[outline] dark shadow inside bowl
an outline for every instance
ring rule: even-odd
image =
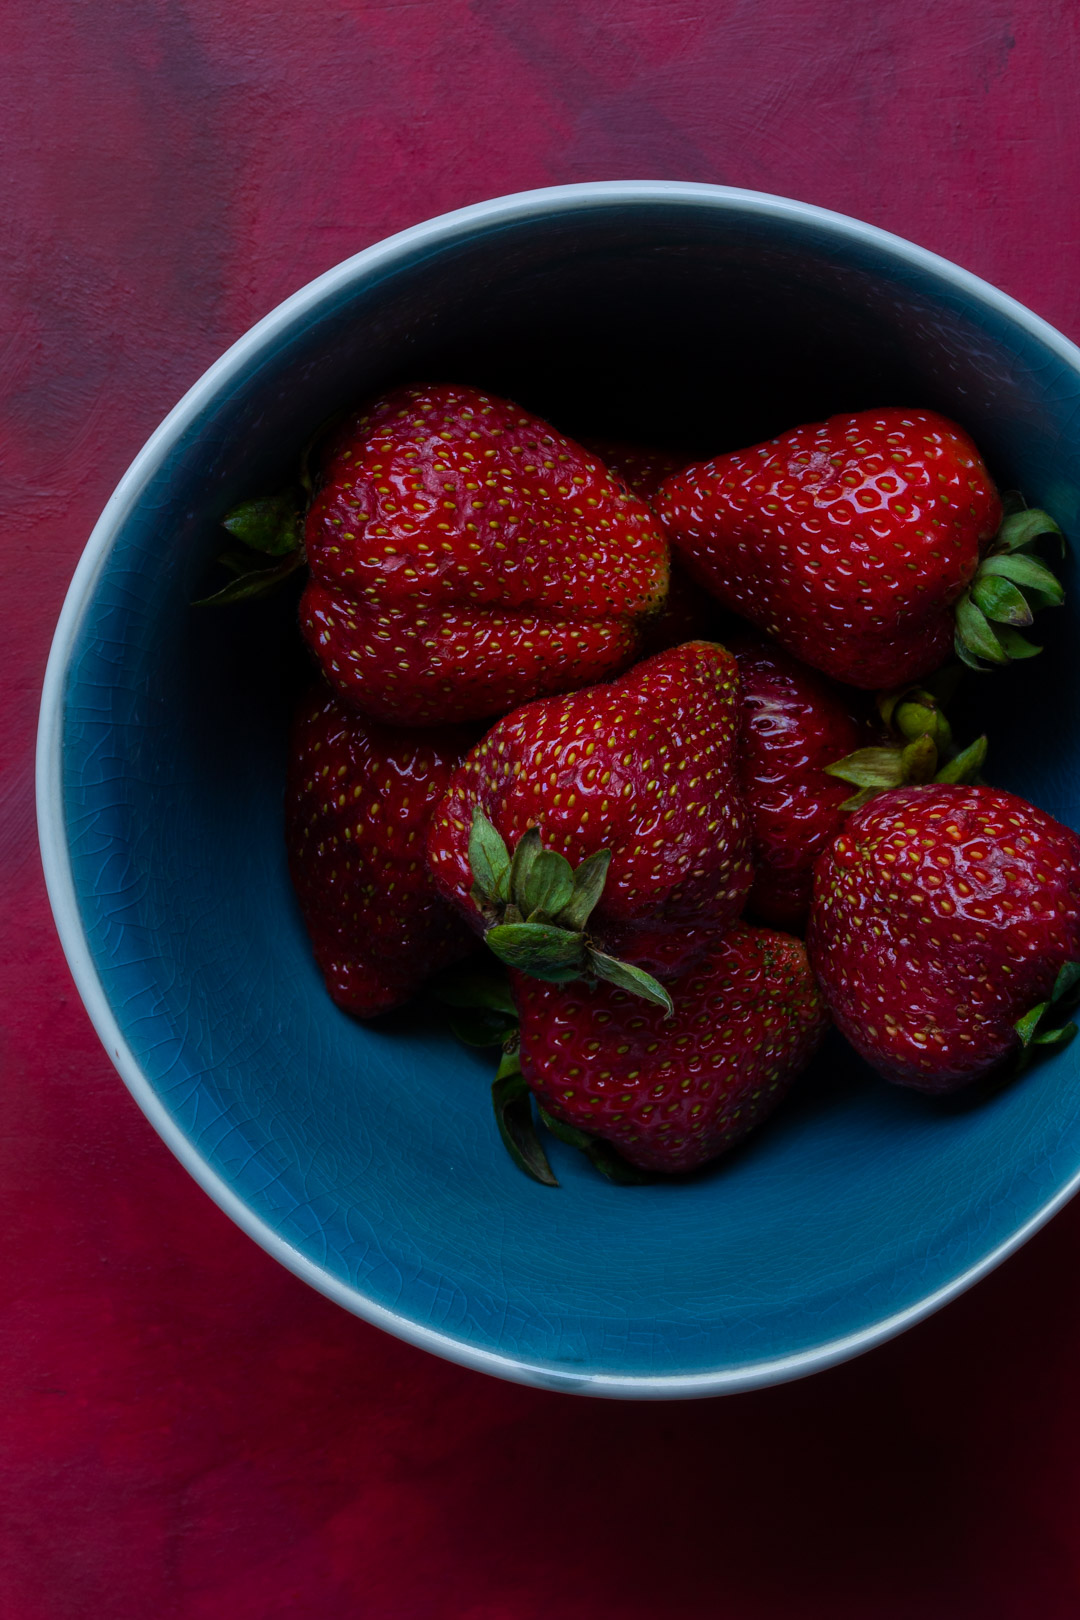
[[[64,746],[65,809],[81,920],[110,1005],[149,1085],[206,1167],[263,1224],[259,1235],[302,1256],[336,1296],[439,1348],[571,1389],[594,1376],[686,1380],[781,1374],[770,1365],[855,1342],[954,1284],[1011,1240],[1080,1170],[1075,1047],[976,1109],[948,1111],[879,1083],[835,1040],[772,1124],[713,1174],[645,1189],[612,1188],[556,1143],[557,1192],[531,1185],[505,1159],[490,1116],[487,1063],[429,1025],[368,1030],[335,1011],[321,987],[289,888],[280,831],[284,716],[298,673],[292,597],[225,612],[194,609],[230,504],[282,482],[314,423],[401,380],[467,380],[515,398],[572,433],[618,435],[700,454],[747,444],[806,419],[885,403],[940,408],[971,430],[997,476],[1078,533],[1077,372],[1033,327],[881,238],[806,215],[702,201],[623,201],[454,225],[338,278],[285,320],[188,409],[123,517],[83,619],[69,674]],[[1044,658],[972,685],[958,723],[990,732],[992,777],[1074,825],[1080,821],[1071,607],[1048,617]]]

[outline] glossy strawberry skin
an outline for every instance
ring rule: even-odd
[[[815,1051],[829,1022],[801,943],[788,936],[740,924],[713,939],[707,957],[668,986],[676,1009],[673,1018],[610,985],[551,985],[515,973],[513,991],[520,1018],[520,1059],[523,1075],[541,1104],[554,1118],[612,1143],[627,1160],[640,1168],[671,1173],[695,1169],[733,1146],[776,1107]]]
[[[814,863],[841,827],[847,813],[841,807],[854,791],[850,785],[826,774],[823,769],[876,740],[867,716],[859,712],[859,694],[845,690],[759,636],[741,635],[729,643],[739,665],[744,715],[741,767],[742,790],[751,820],[755,876],[747,911],[765,923],[798,933],[804,928],[811,900]]]
[[[674,546],[692,574],[724,604],[764,630],[802,661],[845,683],[872,690],[904,685],[938,668],[950,655],[955,625],[951,609],[975,573],[982,549],[998,530],[1002,514],[1000,499],[972,441],[962,429],[934,412],[887,409],[840,416],[686,469],[665,482],[653,501]]]
[[[1080,958],[1080,840],[1075,833],[1017,797],[988,787],[939,785],[892,790],[855,812],[817,864],[808,945],[811,961],[837,1025],[856,1049],[888,1080],[930,1093],[950,1093],[995,1068],[1020,1050],[1015,1021],[1048,996],[1063,963]]]
[[[398,388],[338,430],[325,458],[321,485],[307,516],[304,542],[311,575],[301,603],[301,627],[330,683],[361,711],[384,723],[419,724],[489,718],[539,694],[576,688],[619,671],[637,655],[642,622],[660,610],[667,592],[669,561],[667,544],[655,516],[590,453],[518,407],[461,385]]]
[[[436,893],[424,861],[424,844],[431,812],[473,735],[451,727],[437,731],[395,730],[370,724],[322,685],[300,705],[291,734],[286,796],[286,837],[292,879],[319,965],[334,1002],[360,1018],[371,1018],[405,1002],[431,973],[464,957],[475,945],[469,930]]]
[[[470,753],[456,773],[432,821],[427,854],[438,887],[479,929],[482,918],[472,900],[468,845],[473,809],[479,806],[511,848],[531,825],[539,827],[544,844],[575,864],[601,848],[614,852],[605,887],[589,929],[602,950],[672,975],[703,950],[703,930],[728,927],[740,915],[751,881],[748,822],[737,780],[740,718],[737,669],[732,655],[714,643],[692,642],[644,661],[614,683],[526,705],[500,721]]]

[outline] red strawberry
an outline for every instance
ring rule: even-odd
[[[761,638],[744,634],[730,643],[739,667],[745,722],[740,783],[751,820],[755,877],[747,907],[763,921],[781,927],[801,930],[809,910],[814,862],[841,826],[852,787],[824,770],[867,745],[874,737],[866,715],[858,711],[853,695]]]
[[[692,1170],[730,1148],[773,1110],[817,1048],[828,1021],[801,942],[782,934],[738,925],[713,939],[706,959],[669,985],[675,1009],[671,1019],[611,984],[556,986],[514,973],[513,991],[520,1015],[520,1064],[522,1075],[551,1121],[609,1142],[634,1166],[668,1172]]]
[[[1042,533],[1060,533],[1045,513],[1017,512],[1001,527],[1002,503],[973,443],[961,428],[932,412],[882,408],[799,428],[779,438],[688,468],[666,481],[653,501],[674,545],[696,578],[725,604],[768,632],[801,660],[848,684],[870,689],[902,686],[939,668],[953,647],[974,667],[1032,655],[1032,648],[1014,627],[1031,623],[1033,608],[1062,600],[1060,585],[1045,567],[1021,552]]]
[[[436,894],[424,861],[424,843],[431,812],[471,739],[469,733],[449,728],[437,731],[397,730],[371,725],[322,686],[302,703],[292,731],[286,798],[286,835],[292,879],[328,990],[337,1004],[360,1017],[373,1017],[407,1000],[430,974],[468,954],[474,943],[470,932]]]
[[[705,931],[728,927],[739,915],[751,882],[748,824],[737,782],[738,680],[734,658],[718,644],[694,642],[654,656],[611,684],[526,705],[500,721],[459,767],[432,821],[427,853],[438,887],[480,929],[495,923],[487,942],[516,967],[572,969],[587,941],[582,931],[594,906],[591,929],[594,945],[662,974],[675,975],[709,943]],[[545,880],[555,887],[541,892],[531,863],[540,858]],[[569,863],[579,863],[580,882],[588,886],[573,895]],[[477,841],[487,827],[489,848]],[[516,852],[513,872],[506,845]],[[528,936],[530,925],[547,933]],[[542,961],[530,949],[540,944]]]
[[[1007,793],[980,786],[943,785],[893,790],[855,812],[817,865],[808,944],[811,961],[837,1024],[858,1051],[890,1081],[928,1092],[951,1092],[1021,1054],[1023,1048],[1062,1040],[1047,1002],[1064,1000],[1080,971],[1069,968],[1080,956],[1080,837],[1041,811]]]
[[[306,522],[305,543],[311,576],[301,603],[301,626],[330,682],[360,710],[381,721],[413,724],[489,717],[540,694],[580,687],[625,667],[638,651],[642,621],[659,610],[666,596],[669,561],[664,535],[650,510],[611,476],[597,458],[517,406],[461,385],[399,388],[338,430]]]

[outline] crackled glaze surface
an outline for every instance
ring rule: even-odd
[[[272,1250],[351,1308],[445,1354],[561,1389],[680,1394],[774,1379],[844,1355],[932,1307],[1037,1220],[1080,1170],[1076,1048],[979,1110],[944,1112],[876,1084],[834,1044],[771,1127],[714,1176],[617,1195],[556,1147],[557,1196],[526,1181],[505,1160],[490,1122],[486,1065],[417,1017],[392,1030],[359,1028],[323,994],[288,886],[281,838],[282,718],[263,683],[245,674],[287,629],[291,606],[251,610],[235,621],[239,650],[208,617],[189,608],[214,547],[216,519],[302,443],[306,426],[358,394],[423,370],[472,374],[555,414],[574,320],[589,320],[598,348],[620,352],[631,308],[662,324],[693,309],[702,349],[724,350],[728,367],[791,368],[789,330],[823,334],[835,358],[828,389],[915,395],[962,418],[999,476],[1076,527],[1080,481],[1073,431],[1080,376],[1065,342],[962,275],[879,235],[801,207],[700,188],[644,187],[530,197],[456,217],[335,271],[243,342],[176,414],[135,468],[76,588],[82,611],[68,618],[60,777],[77,915],[69,911],[59,850],[51,870],[68,946],[83,931],[100,988],[99,1021],[127,1041],[137,1097],[211,1191]],[[1032,673],[1016,673],[1001,721],[1002,778],[1066,821],[1079,819],[1071,767],[1022,716]],[[642,412],[682,391],[717,438],[731,431],[688,356],[662,344],[640,381]],[[524,275],[532,288],[527,339],[511,347]],[[590,406],[600,433],[617,413],[599,385]],[[796,376],[796,391],[813,386],[813,353]],[[1058,725],[1073,708],[1075,683],[1062,691]],[[768,327],[757,322],[762,288],[769,291]],[[1056,649],[1037,674],[1054,677]]]

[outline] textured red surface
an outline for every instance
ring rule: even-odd
[[[971,1295],[899,1341],[839,1370],[774,1391],[687,1406],[629,1407],[519,1389],[437,1362],[346,1316],[280,1269],[227,1222],[173,1161],[122,1089],[75,999],[46,908],[31,822],[31,747],[47,643],[77,554],[110,489],[150,429],[223,347],[285,294],[359,247],[440,210],[518,188],[580,179],[656,176],[727,182],[780,192],[855,213],[958,259],[1080,337],[1079,11],[1068,1],[691,0],[679,6],[651,0],[415,0],[408,4],[162,0],[121,8],[80,0],[4,6],[4,166],[0,169],[3,710],[0,750],[2,1173],[0,1612],[14,1620],[355,1620],[653,1620],[910,1620],[1072,1620],[1080,1607],[1079,1203]]]

